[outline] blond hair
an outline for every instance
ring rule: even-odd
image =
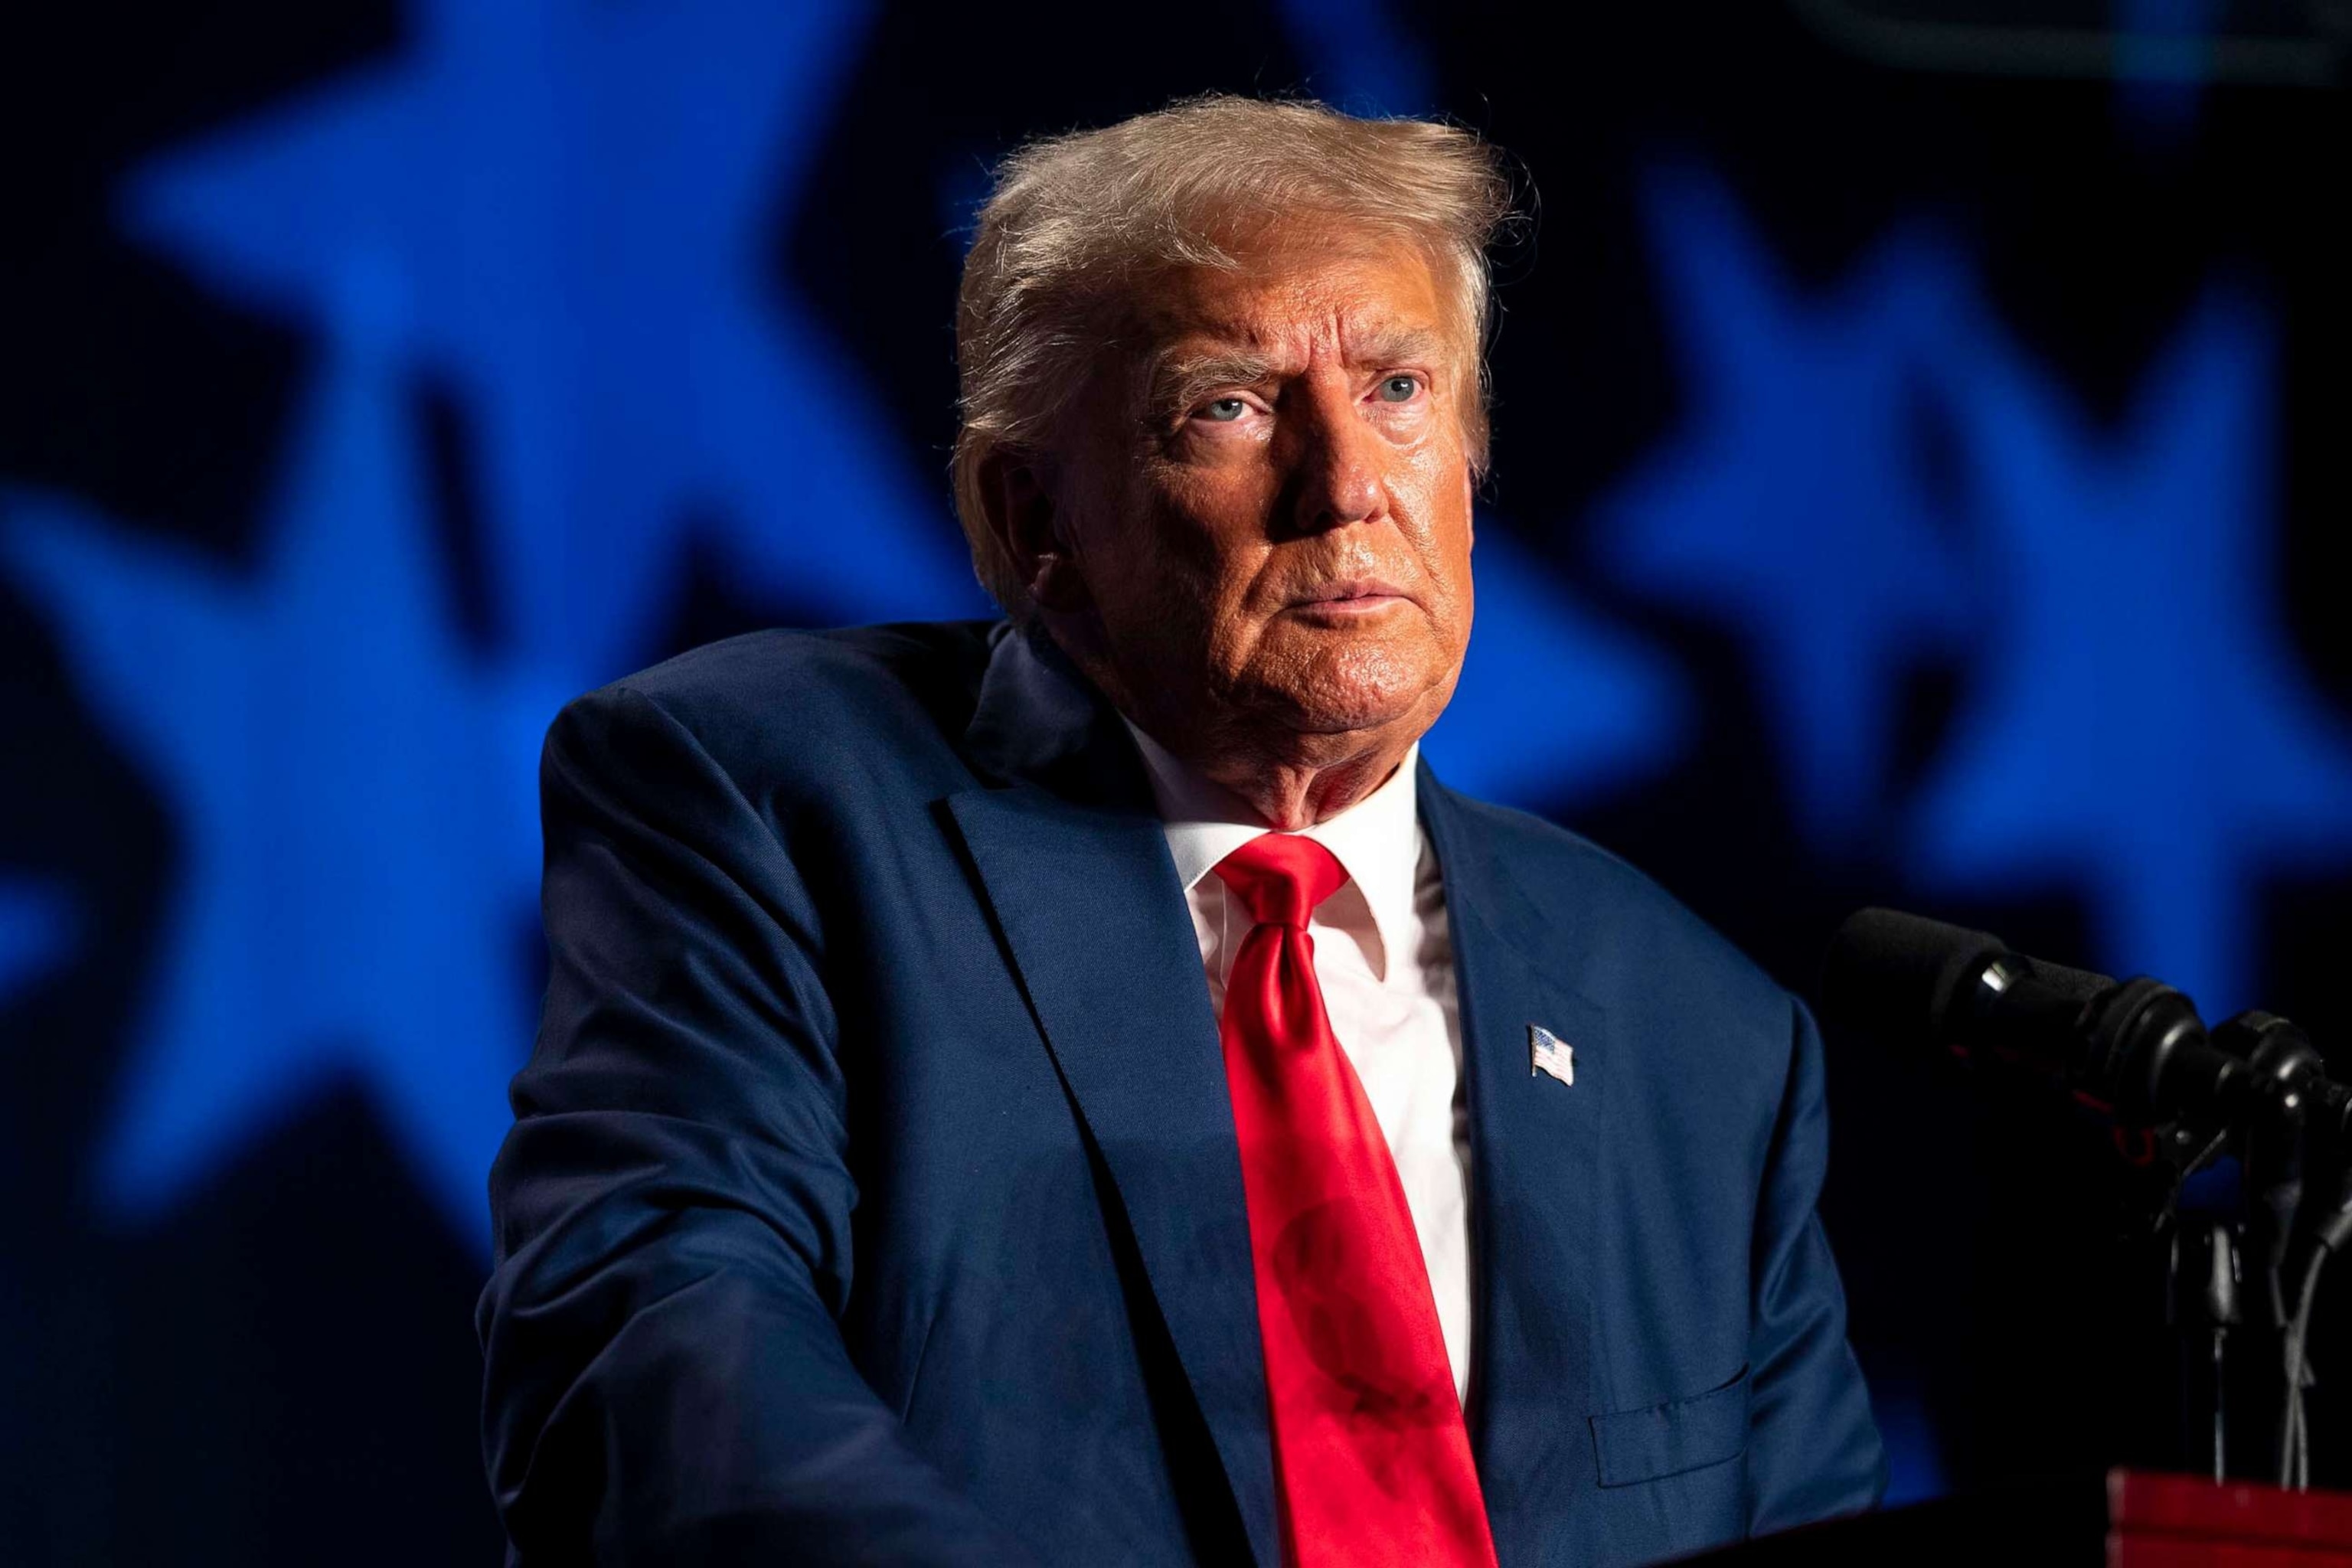
[[[1294,221],[1332,223],[1418,245],[1438,275],[1477,395],[1464,403],[1465,437],[1475,473],[1485,472],[1488,431],[1485,348],[1490,294],[1486,249],[1512,209],[1511,184],[1494,149],[1465,131],[1431,121],[1349,117],[1318,103],[1207,95],[1102,128],[1030,142],[1003,161],[963,268],[956,324],[961,420],[952,459],[956,502],[980,580],[1016,621],[1032,610],[1025,582],[986,523],[982,468],[995,454],[1036,458],[1050,451],[1071,400],[1105,349],[1106,316],[1139,280],[1170,267],[1239,268],[1238,251]]]

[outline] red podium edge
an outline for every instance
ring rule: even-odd
[[[2107,1475],[2107,1568],[2352,1568],[2352,1495],[2328,1492],[2296,1492],[2252,1483],[2116,1469]]]
[[[2108,1516],[2111,1528],[2123,1534],[2145,1533],[2352,1552],[2352,1493],[2290,1491],[2244,1481],[2216,1482],[2202,1478],[2116,1469],[2107,1475]]]

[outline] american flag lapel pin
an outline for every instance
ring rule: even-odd
[[[1529,1024],[1530,1077],[1547,1073],[1564,1085],[1574,1085],[1573,1047],[1541,1026]]]

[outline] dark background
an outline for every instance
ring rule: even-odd
[[[1529,10],[1465,1],[1112,14],[1095,5],[248,5],[59,7],[0,22],[0,689],[9,711],[0,832],[0,1562],[492,1562],[499,1535],[479,1469],[472,1305],[488,1258],[480,1185],[538,992],[530,764],[557,701],[692,643],[752,626],[980,613],[946,500],[960,237],[992,160],[1030,134],[1103,122],[1202,89],[1314,93],[1356,111],[1444,112],[1515,155],[1536,217],[1503,250],[1495,472],[1481,520],[1477,651],[1431,755],[1453,782],[1547,812],[1643,865],[1800,990],[1837,921],[1866,901],[1934,910],[2059,960],[2175,979],[2215,1018],[2258,1003],[2298,1018],[2333,1055],[2352,1022],[2340,953],[2352,925],[2352,654],[2335,558],[2352,491],[2346,11],[2323,5],[1638,5]],[[1920,1058],[1832,1034],[1830,1224],[1904,1499],[1994,1488],[2166,1450],[2168,1365],[2116,1226],[2105,1135],[2062,1104],[1989,1100]],[[2342,1315],[2322,1296],[2315,1478],[2352,1486],[2352,1408],[2333,1387]]]

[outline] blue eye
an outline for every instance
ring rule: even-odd
[[[1216,422],[1231,422],[1239,418],[1247,409],[1246,402],[1237,397],[1225,397],[1211,401],[1202,411],[1202,416]]]
[[[1381,384],[1380,395],[1382,401],[1392,403],[1409,402],[1419,390],[1419,383],[1413,375],[1401,374],[1387,378]]]

